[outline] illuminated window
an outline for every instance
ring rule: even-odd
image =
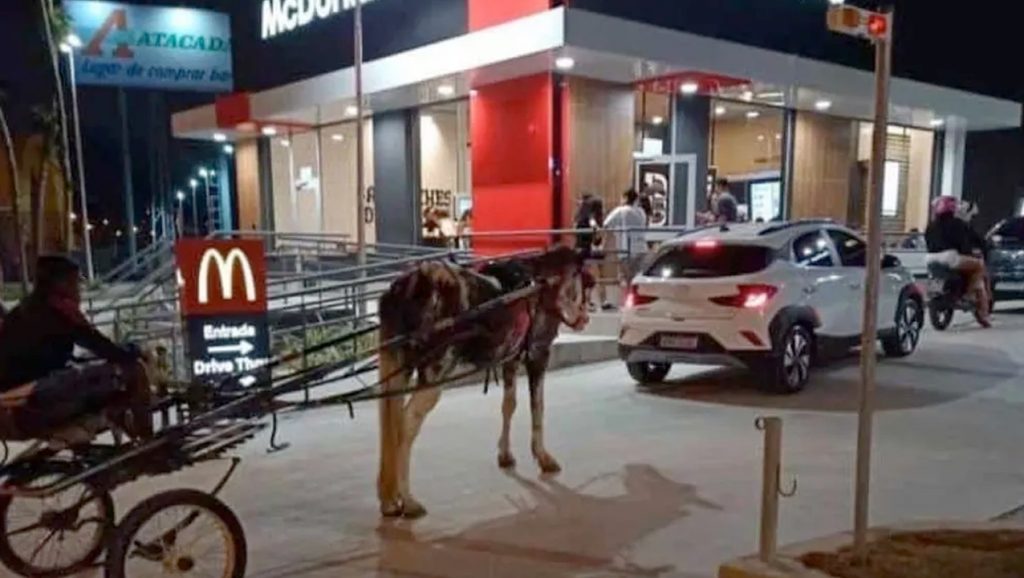
[[[889,217],[896,217],[899,212],[899,197],[902,169],[900,162],[888,161],[885,165],[883,197],[883,204],[882,211],[884,216]]]

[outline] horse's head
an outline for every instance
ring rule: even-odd
[[[534,262],[535,276],[547,284],[541,293],[541,309],[548,314],[556,317],[564,324],[576,331],[581,331],[589,323],[588,296],[595,283],[593,277],[585,270],[582,258],[575,250],[567,247],[557,247],[536,258]]]

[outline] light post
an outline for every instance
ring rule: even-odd
[[[872,41],[875,49],[875,114],[869,189],[867,197],[867,260],[861,347],[861,386],[859,404],[854,517],[854,552],[861,560],[867,556],[867,535],[869,523],[869,498],[875,400],[877,313],[882,255],[882,203],[885,180],[885,165],[888,134],[890,78],[891,73],[894,13],[891,9],[881,12],[873,12],[829,0],[833,5],[828,12],[828,26],[832,31]]]
[[[178,189],[175,194],[178,204],[176,215],[176,230],[181,237],[185,237],[184,226],[184,215],[183,206],[186,195],[183,190]]]
[[[198,236],[198,213],[196,201],[196,190],[198,186],[198,181],[194,178],[190,178],[189,184],[191,191],[192,217],[193,221],[192,225],[194,234]]]
[[[84,160],[76,82],[76,73],[74,51],[83,45],[81,39],[74,34],[70,34],[60,45],[61,52],[67,55],[69,63],[73,119],[75,132],[76,160],[78,167],[79,187],[82,222],[88,224],[89,220]],[[83,226],[83,242],[86,260],[87,277],[91,283],[95,279],[91,239],[87,226]]]
[[[204,167],[200,167],[198,173],[204,180],[206,200],[207,200],[207,234],[212,233],[213,231],[213,222],[212,215],[209,209],[210,207],[210,186],[211,188],[210,179],[216,175],[215,170],[209,170]]]

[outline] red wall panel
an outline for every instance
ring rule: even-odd
[[[471,138],[474,217],[474,230],[478,232],[548,229],[553,226],[553,184],[551,166],[553,150],[553,88],[551,75],[544,74],[477,88],[477,93],[471,100]],[[476,248],[492,253],[546,246],[549,238],[541,236],[529,238],[477,238]]]
[[[469,28],[471,32],[548,10],[552,4],[551,0],[468,0],[468,12]]]

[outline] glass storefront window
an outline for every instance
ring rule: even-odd
[[[419,120],[420,144],[420,204],[422,219],[422,235],[425,243],[440,246],[455,246],[463,232],[468,233],[472,226],[472,201],[469,172],[468,129],[468,102],[460,101],[421,109]]]
[[[335,235],[345,240],[354,242],[357,236],[356,193],[356,126],[353,122],[299,131],[292,131],[270,138],[271,176],[275,231],[289,233],[322,233]],[[367,243],[375,242],[375,209],[373,199],[373,174],[372,119],[364,122],[364,176],[366,185],[367,211],[365,215]]]
[[[930,211],[929,207],[932,185],[934,135],[932,131],[893,126],[887,128],[887,144],[883,199],[883,227],[886,233],[906,233],[914,230],[923,231],[927,225]],[[866,196],[870,172],[871,146],[874,131],[872,123],[860,122],[858,132],[858,169],[863,181],[856,193],[857,207],[863,213],[863,200]],[[851,220],[858,220],[861,225],[864,220],[857,215],[850,215]]]
[[[670,94],[637,90],[635,98],[636,124],[635,129],[635,144],[634,151],[641,157],[651,158],[671,154],[671,137],[672,99]]]
[[[737,199],[741,220],[754,220],[771,221],[782,217],[782,192],[781,181],[783,154],[784,111],[778,108],[743,102],[716,100],[711,105],[712,122],[709,143],[709,174],[708,193],[714,190],[715,180],[728,180],[730,193]]]

